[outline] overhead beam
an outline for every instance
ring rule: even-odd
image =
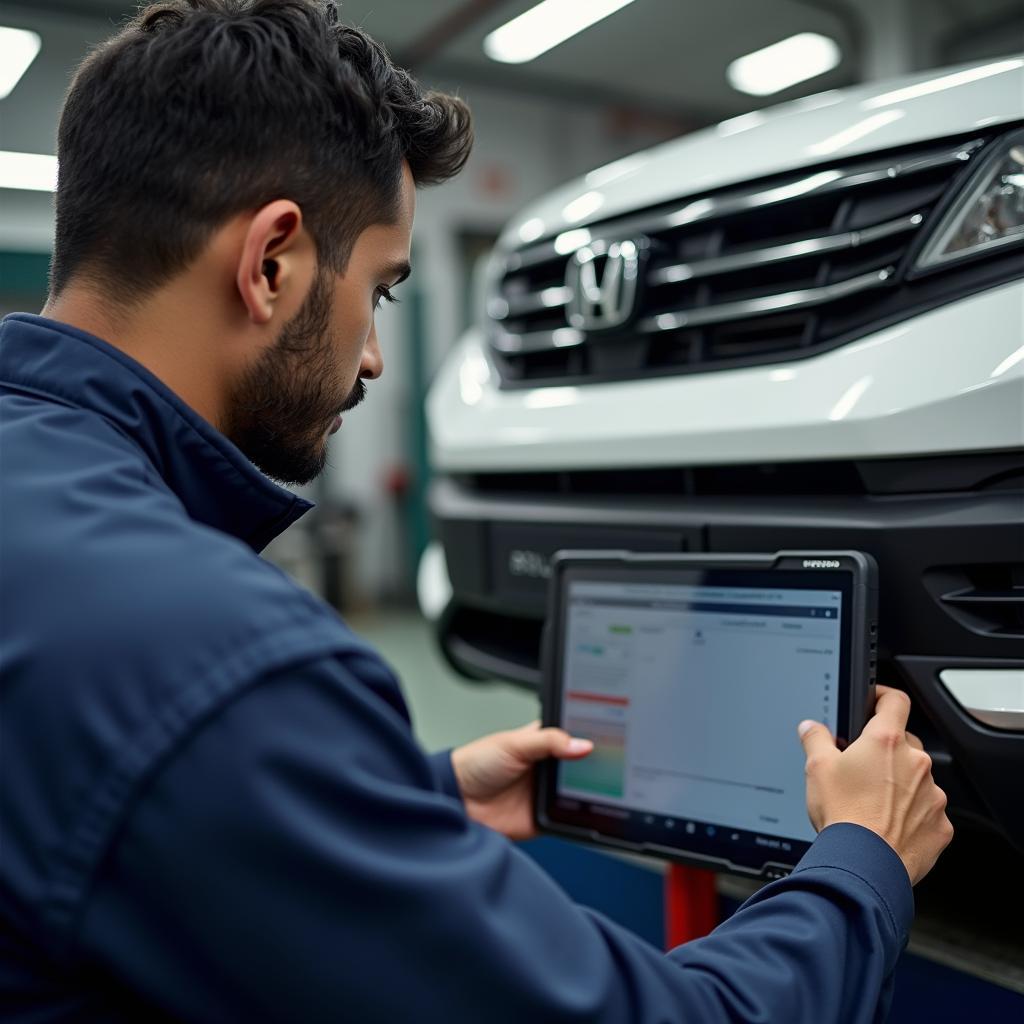
[[[940,34],[936,41],[936,47],[939,59],[944,63],[950,60],[950,54],[957,44],[980,36],[1003,35],[1007,41],[1019,40],[1024,37],[1024,9],[1016,6],[1006,9],[995,16],[991,16],[956,25],[955,28],[949,28]],[[1005,51],[1008,55],[1021,47],[1009,42]]]
[[[429,79],[455,85],[474,85],[507,93],[535,96],[554,102],[602,108],[622,117],[656,119],[663,124],[666,137],[681,134],[735,116],[737,110],[706,107],[694,107],[673,102],[650,99],[615,87],[593,83],[581,84],[523,69],[458,60],[436,60],[429,64]]]
[[[413,69],[437,57],[446,46],[474,25],[497,9],[507,4],[510,0],[466,0],[432,25],[401,50],[398,56],[398,63],[405,67]]]

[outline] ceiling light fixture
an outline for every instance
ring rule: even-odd
[[[55,191],[57,182],[57,156],[5,151],[0,151],[0,188],[39,191]]]
[[[730,63],[726,71],[728,82],[737,90],[754,96],[766,96],[783,90],[798,83],[818,76],[836,67],[841,59],[841,50],[833,39],[816,33],[804,32],[793,36],[739,58]]]
[[[543,1],[489,34],[482,43],[486,55],[496,61],[516,64],[530,61],[633,2],[633,0],[590,0],[586,3],[575,0],[543,0]]]
[[[36,32],[0,26],[0,100],[9,95],[37,55],[41,47],[41,38]]]

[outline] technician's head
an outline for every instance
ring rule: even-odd
[[[380,376],[382,361],[373,323],[374,310],[407,271],[417,184],[439,183],[458,173],[468,157],[472,136],[468,109],[458,98],[422,91],[406,72],[395,67],[381,47],[359,30],[338,24],[334,4],[325,0],[164,0],[146,7],[125,29],[86,58],[73,81],[60,122],[56,236],[51,279],[51,300],[72,286],[125,313],[158,307],[200,332],[216,322],[219,337],[204,372],[223,380],[218,426],[265,472],[285,482],[305,483],[321,471],[336,416],[362,398],[364,380]],[[169,309],[170,294],[196,296],[193,308]]]

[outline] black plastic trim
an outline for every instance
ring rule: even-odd
[[[969,630],[928,592],[925,575],[940,565],[1003,565],[1022,561],[1024,492],[1008,490],[900,496],[679,496],[644,500],[609,496],[525,497],[472,494],[446,478],[434,482],[430,497],[439,535],[445,547],[456,603],[500,615],[539,620],[545,615],[546,579],[522,580],[511,592],[496,575],[490,532],[497,522],[529,530],[531,549],[543,557],[573,544],[565,539],[576,535],[585,546],[630,548],[639,530],[658,543],[646,550],[733,552],[775,551],[781,548],[847,548],[866,551],[877,559],[883,578],[881,652],[949,654],[955,656],[1012,656],[1021,646],[1016,638]],[[551,543],[545,551],[536,540],[544,529],[551,530]],[[594,529],[602,538],[596,545],[587,538]]]
[[[939,680],[938,675],[941,670],[958,668],[991,669],[1012,668],[1024,670],[1024,657],[1005,659],[987,659],[902,655],[895,659],[914,702],[926,711],[947,743],[957,765],[972,782],[992,820],[1020,851],[1024,853],[1024,773],[1020,769],[1024,761],[1024,733],[1013,733],[994,729],[977,722],[963,711]]]
[[[1016,486],[1024,492],[1024,448],[932,456],[700,466],[637,466],[583,470],[473,473],[457,474],[453,478],[461,489],[476,495],[502,495],[518,500],[554,495],[569,500],[581,496],[601,498],[625,493],[647,499],[758,494],[761,498],[779,495],[901,495],[978,490]]]

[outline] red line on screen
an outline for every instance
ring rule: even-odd
[[[622,706],[628,706],[629,702],[629,698],[602,694],[590,693],[575,691],[571,691],[566,694],[567,699],[596,702]]]

